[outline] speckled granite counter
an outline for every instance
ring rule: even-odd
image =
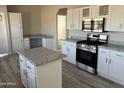
[[[121,51],[119,52],[124,52],[124,45],[111,44],[107,44],[99,46],[100,47],[112,50]]]
[[[65,39],[63,39],[63,41],[67,41],[77,43],[75,42],[81,41],[81,39],[69,38]]]
[[[44,64],[46,64],[53,61],[57,60],[65,56],[63,56],[63,55],[57,52],[43,47],[38,47],[40,48],[27,49],[23,51],[19,51],[18,54],[20,54],[26,58],[27,60],[31,61],[31,63],[37,66]]]
[[[33,35],[24,35],[24,38],[28,37],[29,38],[39,38],[37,37],[42,38],[55,38],[51,35],[39,34],[35,34]]]

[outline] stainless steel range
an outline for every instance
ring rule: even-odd
[[[108,35],[104,35],[100,34],[98,35],[92,34],[88,34],[87,36],[87,40],[78,41],[77,44],[76,59],[77,63],[76,63],[78,67],[87,71],[93,74],[96,74],[97,64],[97,54],[98,46],[103,44],[107,44],[108,40]]]

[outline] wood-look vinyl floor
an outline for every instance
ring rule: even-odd
[[[78,68],[74,65],[72,65],[72,64],[65,61],[63,61],[62,64],[62,84],[63,88],[120,88],[124,87],[124,86],[118,84],[109,80],[102,78],[96,75],[92,75]],[[18,57],[16,54],[12,54],[14,55],[5,56],[7,57],[0,58],[0,88],[24,88],[24,87],[21,82],[20,75],[20,71]]]

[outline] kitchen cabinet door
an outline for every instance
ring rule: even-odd
[[[92,15],[91,13],[91,18],[98,18],[99,16],[99,6],[97,5],[92,5],[91,7]]]
[[[107,18],[109,14],[109,5],[100,5],[99,8],[98,13],[99,17],[102,17]]]
[[[80,10],[81,9],[77,8],[73,10],[73,29],[77,30],[81,30],[82,29],[81,26],[82,23],[80,14]]]
[[[76,43],[69,43],[69,62],[73,64],[76,64]]]
[[[109,51],[106,49],[99,48],[98,53],[98,63],[97,72],[105,75],[108,75],[109,66],[108,61],[109,63]]]
[[[54,42],[53,43],[53,38],[42,38],[42,46],[50,49],[54,50],[53,44]]]
[[[67,29],[71,30],[72,28],[73,30],[73,10],[71,9],[72,10],[67,10]]]
[[[124,53],[116,51],[111,51],[110,61],[109,65],[110,64],[109,74],[110,76],[111,77],[116,80],[120,82],[122,84],[124,84]]]
[[[124,12],[123,8],[124,6],[121,6],[117,5],[115,6],[111,6],[111,17],[110,15],[111,23],[111,31],[124,31],[124,27],[123,22],[124,24],[123,20],[124,22]]]
[[[66,41],[62,41],[62,50],[61,50],[63,54],[67,55],[68,54],[67,51],[67,42]]]
[[[36,78],[34,74],[29,72],[27,73],[28,83],[27,81],[28,88],[36,88]]]
[[[27,87],[27,73],[25,60],[22,56],[19,55],[20,65],[20,71],[22,84],[26,87]]]
[[[80,12],[80,8],[75,8],[77,9],[73,9],[67,10],[67,29],[70,30],[81,30],[81,24],[82,24]]]
[[[66,41],[62,41],[62,51],[61,49],[62,54],[65,54],[66,56],[67,57],[63,58],[64,60],[68,61],[69,57],[69,49],[68,42]]]
[[[84,19],[85,18],[91,18],[91,6],[87,6],[89,7],[85,7],[81,8],[82,15],[80,16]]]

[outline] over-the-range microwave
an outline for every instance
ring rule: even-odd
[[[96,18],[92,19],[83,19],[82,22],[82,31],[95,32],[104,32],[105,22],[105,18]]]

